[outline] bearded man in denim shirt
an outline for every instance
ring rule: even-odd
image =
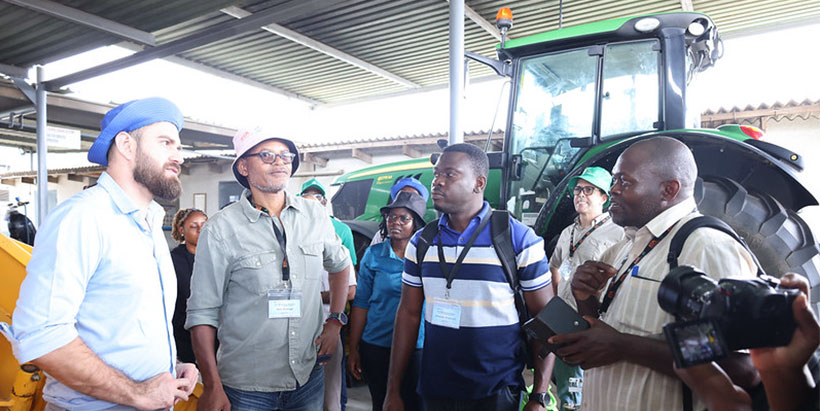
[[[96,185],[66,200],[49,214],[38,233],[13,317],[13,327],[3,329],[20,363],[31,362],[48,374],[43,396],[49,404],[45,411],[75,410],[79,411],[153,409],[167,409],[179,400],[186,400],[194,388],[198,375],[194,364],[176,364],[176,353],[171,322],[176,298],[176,276],[162,227],[165,211],[152,197],[174,200],[182,191],[178,177],[182,161],[179,133],[183,123],[182,115],[174,104],[162,97],[130,101],[111,110],[102,119],[101,133],[89,150],[88,160],[108,167]]]

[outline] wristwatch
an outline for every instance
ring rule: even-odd
[[[348,317],[345,313],[341,312],[331,312],[328,316],[327,320],[333,320],[339,323],[343,326],[347,324],[348,322]]]
[[[547,407],[549,403],[549,394],[546,392],[540,392],[536,393],[531,393],[528,399],[538,402],[542,407],[547,408]]]

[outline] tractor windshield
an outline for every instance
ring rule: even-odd
[[[511,154],[520,156],[520,179],[510,182],[507,208],[526,223],[532,225],[539,211],[556,186],[577,162],[582,150],[569,144],[573,138],[599,137],[603,140],[610,136],[656,129],[660,115],[659,48],[657,40],[649,40],[589,47],[520,59],[509,134]]]

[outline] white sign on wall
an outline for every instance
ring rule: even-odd
[[[46,133],[47,145],[51,147],[55,147],[71,149],[81,149],[81,131],[76,129],[71,129],[51,126],[47,126]]]

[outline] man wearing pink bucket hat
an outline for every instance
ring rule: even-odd
[[[186,326],[191,331],[195,355],[202,372],[205,389],[199,400],[200,410],[290,409],[321,410],[324,396],[323,367],[335,348],[340,329],[348,320],[343,312],[347,291],[350,259],[334,229],[329,217],[320,204],[287,192],[286,186],[299,165],[298,151],[293,141],[269,135],[259,129],[251,131],[238,131],[233,140],[236,157],[232,169],[237,181],[246,188],[237,202],[226,207],[211,218],[200,235],[192,279]],[[325,322],[320,292],[322,268],[330,273],[330,315]],[[214,355],[214,341],[217,334],[220,342],[218,355]]]

